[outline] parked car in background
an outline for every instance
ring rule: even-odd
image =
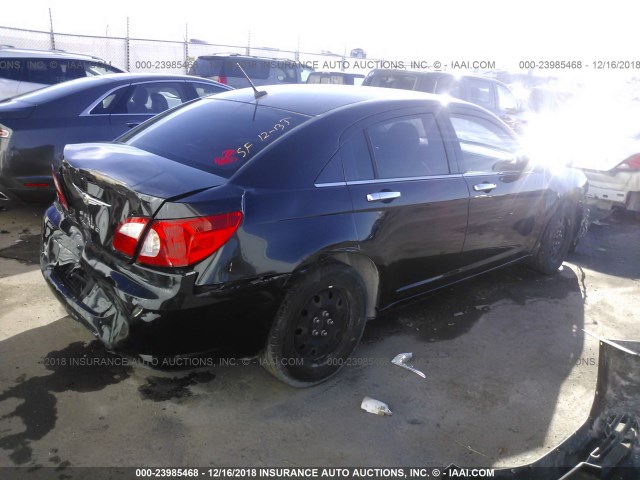
[[[237,344],[262,344],[262,364],[278,378],[293,386],[309,386],[326,380],[345,364],[361,338],[367,320],[396,304],[501,266],[524,260],[545,274],[556,272],[581,229],[586,180],[580,171],[534,165],[520,155],[516,135],[492,114],[476,106],[423,93],[331,85],[299,86],[266,86],[262,95],[248,88],[208,97],[164,113],[113,143],[69,145],[55,174],[58,198],[45,214],[41,266],[45,279],[73,317],[85,323],[108,348],[141,355],[147,359],[192,353]]]
[[[313,70],[291,60],[278,58],[270,58],[233,54],[217,54],[197,57],[187,74],[207,78],[237,88],[244,88],[249,86],[246,78],[237,65],[239,64],[255,85],[293,84],[306,82],[308,76]]]
[[[363,74],[359,74],[343,72],[317,72],[311,72],[308,77],[306,83],[311,84],[327,84],[350,85],[354,85],[358,86],[361,85],[365,77]]]
[[[619,148],[623,145],[612,146],[611,154],[607,155],[595,162],[576,161],[575,165],[582,168],[589,182],[587,197],[595,218],[602,218],[614,209],[621,209],[636,212],[636,217],[640,219],[640,134],[634,138],[627,141],[627,149]],[[615,152],[622,153],[616,157]]]
[[[212,81],[182,75],[128,74],[123,73],[88,77],[58,84],[0,102],[0,198],[30,201],[51,201],[55,193],[51,172],[52,165],[59,166],[64,146],[69,143],[112,140],[148,119],[170,108],[199,97],[224,91],[231,88]]]
[[[425,72],[387,69],[374,69],[364,78],[363,85],[368,86],[413,90],[437,94],[449,95],[483,107],[496,115],[515,131],[520,131],[523,126],[523,120],[520,116],[523,110],[509,88],[500,81],[490,78],[470,74],[456,75],[451,73],[430,71]]]
[[[8,46],[0,46],[0,100],[58,83],[89,76],[101,75],[111,73],[120,73],[125,72],[98,57],[80,54],[71,53],[60,50],[44,50],[20,49]]]

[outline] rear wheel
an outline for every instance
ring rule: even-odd
[[[328,264],[311,270],[295,281],[289,289],[272,325],[266,346],[261,355],[261,363],[271,374],[288,384],[297,387],[306,387],[321,383],[336,373],[346,362],[361,338],[366,322],[366,297],[364,285],[360,277],[353,269],[341,264]]]
[[[557,271],[562,264],[571,246],[574,229],[575,217],[576,217],[575,210],[569,203],[565,202],[558,208],[549,221],[546,227],[538,249],[532,260],[532,268],[544,274],[551,274]]]

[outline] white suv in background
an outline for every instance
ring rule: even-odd
[[[50,85],[82,77],[113,73],[121,73],[125,70],[114,67],[101,58],[87,55],[70,53],[59,50],[44,50],[20,49],[9,46],[0,46],[0,100],[24,93]]]

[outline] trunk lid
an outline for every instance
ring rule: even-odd
[[[226,179],[130,146],[118,144],[92,144],[68,145],[64,151],[64,161],[61,169],[63,189],[69,205],[69,214],[74,217],[82,230],[85,241],[91,241],[110,248],[117,225],[128,217],[153,217],[164,202],[223,184]]]
[[[16,99],[8,99],[0,102],[0,122],[5,119],[28,118],[36,108],[36,105]]]

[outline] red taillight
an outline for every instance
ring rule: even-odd
[[[10,132],[9,130],[4,128],[0,128],[0,138],[8,138],[10,134]]]
[[[219,75],[221,76],[213,76],[212,78],[213,80],[226,85],[228,84],[228,80],[227,76]]]
[[[56,171],[55,171],[52,166],[52,173],[53,181],[55,186],[57,197],[57,201],[66,209],[68,209],[68,203],[65,196],[60,183],[57,177]]]
[[[113,248],[119,251],[130,257],[134,255],[137,244],[149,220],[148,218],[132,217],[119,224],[115,232],[113,240]]]
[[[616,168],[620,170],[640,170],[640,154],[635,154],[628,158],[617,166]]]
[[[130,218],[120,224],[116,231],[113,242],[114,249],[132,257],[140,240],[141,244],[137,258],[137,262],[143,264],[168,267],[184,267],[195,263],[212,254],[228,241],[237,229],[242,219],[242,212],[231,212],[223,214],[205,217],[153,221],[142,240],[141,236],[148,222],[145,218]]]

